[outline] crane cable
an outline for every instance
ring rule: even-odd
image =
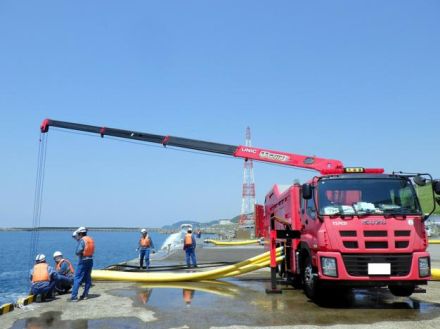
[[[43,199],[43,191],[45,172],[46,159],[48,134],[40,133],[39,141],[38,154],[34,198],[33,218],[31,230],[31,236],[29,256],[29,268],[32,268],[34,263],[34,258],[36,254],[39,242],[39,231],[41,219],[41,215]]]

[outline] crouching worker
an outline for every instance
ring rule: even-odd
[[[62,254],[60,251],[56,251],[53,255],[54,260],[56,264],[55,269],[58,275],[58,278],[55,287],[56,291],[61,294],[66,293],[72,288],[74,277],[74,269],[70,261],[66,259],[64,259]]]
[[[44,301],[48,298],[53,298],[53,293],[55,286],[57,278],[57,273],[47,264],[46,259],[44,254],[38,254],[35,260],[35,264],[33,268],[30,272],[30,279],[32,283],[31,288],[31,294],[35,296],[37,301]]]

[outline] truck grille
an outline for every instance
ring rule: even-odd
[[[386,237],[387,235],[387,231],[379,230],[366,230],[362,233],[364,233],[364,237]]]
[[[343,237],[356,237],[356,231],[347,230],[343,230],[341,231],[340,232],[340,236]]]
[[[411,230],[397,230],[389,232],[385,230],[369,230],[356,231],[354,230],[340,230],[339,232],[343,245],[347,249],[355,249],[359,248],[372,249],[387,249],[393,247],[397,249],[405,249],[409,247],[409,240],[405,239],[405,237],[411,237]]]
[[[366,255],[360,254],[344,254],[342,255],[345,266],[348,273],[353,276],[368,276],[368,263],[391,263],[391,276],[405,276],[409,274],[412,261],[412,254],[395,254],[391,255],[375,254]]]
[[[352,249],[357,249],[358,247],[358,242],[356,241],[343,241],[343,244],[345,248]]]
[[[366,241],[365,244],[365,248],[370,249],[384,249],[388,248],[388,242],[386,241]]]
[[[410,231],[408,230],[397,230],[395,231],[394,232],[396,237],[404,237],[402,236],[409,237],[410,235]]]

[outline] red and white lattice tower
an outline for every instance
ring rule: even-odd
[[[255,205],[255,185],[253,169],[253,163],[252,159],[245,159],[244,164],[243,182],[242,199],[241,213],[239,223],[239,227],[251,228],[255,227],[255,223],[253,214]],[[250,129],[248,126],[246,129],[246,135],[245,146],[251,146],[251,136]]]

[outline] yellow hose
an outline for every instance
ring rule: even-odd
[[[96,270],[92,271],[92,278],[96,280],[113,281],[145,282],[170,282],[193,281],[205,280],[210,277],[214,277],[219,278],[230,272],[236,271],[247,265],[256,265],[269,259],[270,255],[269,251],[235,264],[203,272],[183,273],[153,273],[127,272],[103,270]],[[283,248],[277,248],[277,256],[279,256]],[[258,269],[258,266],[253,269],[254,267],[247,268],[250,270]]]
[[[220,274],[212,274],[205,279],[210,280],[215,280],[221,278],[232,276],[231,273],[235,273],[235,275],[239,275],[241,272],[246,271],[253,268],[255,270],[258,265],[263,264],[264,264],[263,268],[264,266],[268,266],[269,263],[270,265],[270,257],[266,257],[258,261],[253,262],[249,264],[238,267],[237,268],[227,272]],[[277,257],[280,257],[282,255],[278,254],[277,253]]]
[[[436,281],[440,281],[440,269],[434,268],[432,268],[431,271],[431,280]]]
[[[429,244],[440,244],[440,240],[429,240],[429,242],[428,240]]]
[[[223,241],[207,239],[205,242],[215,244],[213,245],[222,246],[228,246],[247,245],[259,243],[260,240],[253,240],[235,241]]]
[[[217,279],[229,277],[236,276],[251,272],[260,269],[264,267],[268,267],[270,264],[270,259],[268,259],[263,262],[255,264],[251,264],[239,269],[238,270],[227,273],[220,277],[211,277],[208,279]],[[279,263],[284,259],[284,256],[279,256],[276,258],[276,262]]]

